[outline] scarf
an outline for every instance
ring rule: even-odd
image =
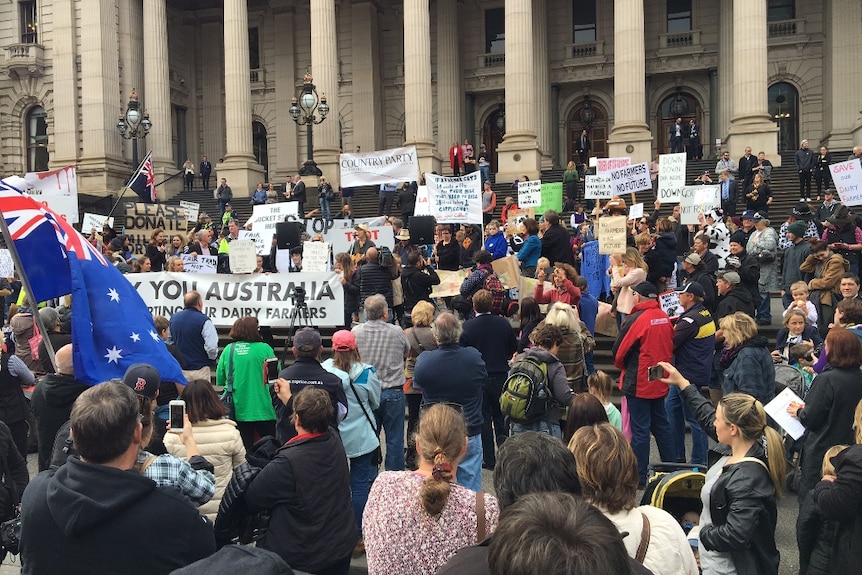
[[[721,353],[720,364],[723,369],[727,369],[731,365],[733,361],[740,351],[744,345],[738,345],[732,348],[724,348]]]

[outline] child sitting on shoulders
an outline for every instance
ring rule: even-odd
[[[605,409],[610,423],[622,432],[622,425],[621,414],[619,410],[610,400],[614,383],[613,378],[603,371],[599,370],[589,376],[588,383],[589,393],[597,398],[601,402]]]
[[[816,308],[814,304],[808,300],[809,296],[809,291],[807,283],[803,281],[798,281],[791,284],[790,289],[791,295],[793,299],[791,303],[783,313],[783,316],[787,316],[787,314],[793,310],[798,309],[805,313],[807,323],[813,327],[817,327],[818,316]]]

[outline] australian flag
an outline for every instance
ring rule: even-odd
[[[155,179],[152,160],[152,153],[150,152],[139,167],[137,172],[132,179],[128,187],[138,194],[144,203],[155,203],[158,201],[154,179]]]
[[[156,330],[149,310],[129,281],[95,248],[62,217],[5,182],[0,182],[0,208],[36,302],[72,293],[72,336],[75,380],[91,385],[122,377],[128,367],[134,363],[143,362],[154,365],[166,381],[186,383],[177,361],[168,351]]]

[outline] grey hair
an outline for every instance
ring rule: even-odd
[[[383,318],[388,306],[385,297],[380,294],[375,294],[368,297],[365,301],[365,312],[368,320],[379,320]]]
[[[432,333],[439,344],[458,344],[462,333],[462,326],[460,320],[450,312],[445,312],[436,318],[432,325]]]
[[[51,330],[60,325],[59,313],[53,307],[46,307],[39,310],[39,316],[46,330]]]
[[[76,399],[71,412],[71,431],[75,447],[85,461],[100,464],[108,462],[118,457],[126,451],[132,443],[135,431],[139,422],[140,406],[138,398],[133,390],[121,382],[105,382],[89,388]]]

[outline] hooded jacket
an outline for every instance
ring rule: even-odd
[[[833,255],[824,262],[819,261],[813,254],[808,255],[800,266],[800,271],[814,274],[814,278],[809,281],[809,290],[820,290],[820,298],[821,304],[828,305],[832,305],[832,293],[837,291],[841,276],[849,270],[850,265],[848,261],[839,254],[833,252]]]
[[[823,516],[838,522],[837,532],[831,549],[832,557],[831,573],[855,573],[862,561],[862,445],[852,445],[832,458],[837,479],[833,482],[822,481],[814,488],[814,499]]]
[[[558,422],[561,418],[562,410],[569,405],[574,394],[568,382],[565,368],[558,358],[546,350],[539,348],[527,348],[524,352],[515,358],[514,362],[518,361],[523,357],[528,355],[539,361],[546,363],[549,386],[553,400],[550,404],[546,417],[548,422]]]
[[[22,574],[67,575],[120,572],[132,575],[165,574],[216,552],[212,525],[175,488],[161,487],[134,470],[123,470],[84,462],[75,456],[61,467],[43,472],[33,479],[23,495],[21,537]]]
[[[648,368],[656,365],[661,361],[668,362],[672,359],[674,348],[673,343],[674,329],[667,315],[660,307],[657,300],[652,299],[642,301],[633,307],[631,312],[622,325],[617,339],[613,346],[614,365],[622,371],[618,387],[626,395],[644,399],[658,399],[666,396],[668,392],[667,385],[657,380],[648,380]]]
[[[36,430],[38,441],[38,467],[41,472],[49,467],[54,440],[60,427],[69,420],[72,407],[78,396],[89,388],[85,384],[78,383],[72,376],[63,374],[46,374],[37,384],[31,398],[31,406],[37,420]]]
[[[434,285],[439,285],[441,281],[435,270],[430,267],[419,268],[414,266],[407,266],[402,271],[400,280],[402,285],[404,298],[404,304],[405,312],[409,315],[412,311],[413,307],[420,301],[426,301],[431,302],[430,295]]]
[[[660,282],[662,278],[670,278],[674,272],[676,264],[677,250],[677,240],[673,232],[661,232],[655,239],[653,248],[643,256],[649,267],[646,280],[655,284]]]
[[[741,312],[751,316],[755,315],[755,309],[751,295],[748,290],[738,285],[719,299],[716,308],[715,320],[719,320],[736,312]]]
[[[765,404],[772,400],[775,394],[775,369],[769,346],[769,341],[766,337],[758,335],[744,343],[730,365],[725,369],[723,388],[725,395],[734,392],[747,393]]]

